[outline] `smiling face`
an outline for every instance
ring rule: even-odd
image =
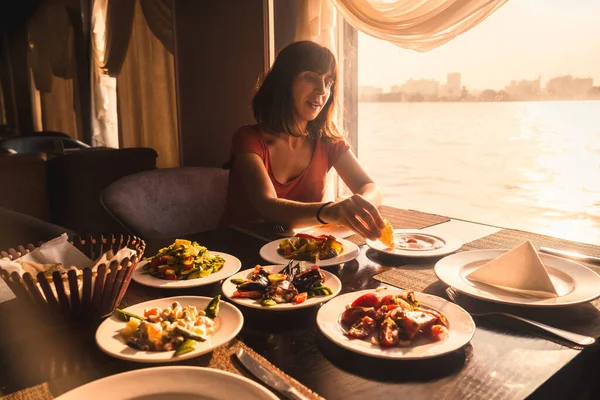
[[[334,138],[342,137],[333,122],[337,93],[337,65],[334,54],[328,49],[312,41],[299,41],[291,44],[280,51],[272,67],[256,91],[252,101],[253,112],[256,120],[268,131],[278,133],[284,133],[294,136],[302,135],[308,133],[315,138],[323,136]]]
[[[298,74],[294,80],[292,90],[292,94],[294,109],[294,113],[298,126],[304,129],[309,121],[313,121],[323,109],[329,100],[334,82],[334,75],[332,71],[325,74],[309,71],[303,71]]]

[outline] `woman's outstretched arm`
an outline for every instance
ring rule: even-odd
[[[379,189],[354,156],[349,150],[342,155],[334,167],[351,190],[356,191],[354,196],[337,203],[331,204],[322,209],[321,219],[331,223],[338,223],[354,230],[366,238],[375,239],[379,237],[383,222],[376,207],[381,203],[381,194]],[[274,187],[260,157],[252,153],[243,153],[237,155],[232,167],[238,173],[242,180],[250,202],[265,219],[291,228],[308,226],[320,223],[316,217],[317,212],[324,202],[305,203],[278,198]]]

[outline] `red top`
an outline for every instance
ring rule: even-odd
[[[257,154],[262,160],[276,191],[278,198],[304,202],[321,202],[324,196],[326,181],[326,174],[344,152],[348,151],[350,145],[344,140],[331,141],[317,140],[312,159],[308,166],[298,177],[287,183],[281,183],[276,180],[272,170],[268,146],[262,135],[260,128],[256,125],[241,127],[233,136],[229,162],[233,162],[237,154],[248,153]],[[225,210],[220,222],[220,226],[225,226],[236,223],[248,222],[263,219],[259,213],[251,204],[245,190],[240,176],[233,171],[230,172]]]

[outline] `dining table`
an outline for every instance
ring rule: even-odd
[[[378,358],[350,351],[329,340],[315,322],[320,305],[280,312],[237,306],[244,316],[244,324],[238,336],[227,344],[207,354],[171,364],[215,368],[244,376],[261,383],[239,363],[234,354],[240,347],[253,354],[264,367],[310,399],[525,399],[587,399],[600,398],[599,345],[577,346],[510,318],[499,316],[475,317],[476,329],[470,342],[461,348],[433,358],[407,360]],[[90,382],[119,373],[157,365],[116,359],[101,351],[95,342],[95,333],[101,321],[52,325],[41,321],[17,298],[0,304],[0,395],[7,399],[51,399]],[[342,284],[341,294],[382,287],[399,288],[441,297],[447,300],[446,285],[434,274],[434,266],[442,257],[419,259],[386,255],[369,247],[361,236],[355,235],[347,238],[359,247],[359,255],[351,261],[323,268],[338,277]],[[501,228],[419,211],[382,207],[382,213],[394,227],[452,234],[461,237],[463,244],[457,252],[479,249],[510,249],[528,239],[538,246],[548,246],[600,257],[600,246],[519,230]],[[233,255],[241,261],[243,269],[267,264],[258,253],[267,242],[278,238],[277,233],[264,226],[251,225],[231,227],[182,236],[210,249]],[[600,337],[600,303],[597,299],[584,304],[553,308],[506,307],[513,313],[581,334]],[[132,280],[119,307],[124,308],[144,301],[173,296],[201,296],[212,297],[221,293],[222,282],[197,287],[168,290],[140,285]],[[145,255],[150,256],[177,238],[147,238]],[[596,273],[600,273],[600,266],[581,262]],[[286,398],[271,388],[281,399]]]

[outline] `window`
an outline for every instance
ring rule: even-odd
[[[359,158],[382,187],[386,204],[499,226],[527,230],[585,242],[600,243],[600,37],[597,33],[596,15],[600,15],[600,3],[590,1],[578,2],[577,6],[560,0],[543,1],[523,0],[509,2],[477,27],[436,49],[423,53],[405,50],[363,34],[358,34],[358,77],[354,89],[357,107],[357,152]],[[345,116],[351,119],[349,96],[344,94]],[[349,65],[342,58],[340,64]]]

